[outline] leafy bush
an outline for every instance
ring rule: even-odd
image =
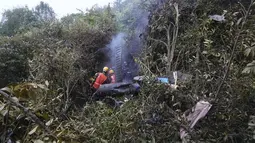
[[[123,2],[117,1],[113,11],[110,6],[102,8],[94,7],[86,12],[82,12],[64,17],[61,21],[55,20],[53,11],[48,6],[50,14],[40,15],[40,7],[37,7],[37,18],[48,22],[36,23],[41,26],[32,26],[24,30],[20,25],[9,31],[12,37],[0,36],[0,67],[1,87],[13,82],[19,82],[15,84],[10,84],[8,89],[1,89],[0,108],[1,114],[0,118],[1,138],[2,143],[7,139],[20,140],[24,142],[36,141],[53,142],[51,141],[81,142],[181,142],[179,135],[180,127],[188,128],[188,124],[183,118],[183,113],[192,107],[200,100],[207,100],[213,105],[206,117],[199,121],[193,129],[189,131],[190,138],[189,142],[254,142],[252,135],[252,130],[248,130],[248,121],[250,116],[254,115],[254,77],[248,74],[254,72],[254,46],[253,42],[254,32],[253,24],[254,20],[253,3],[230,1],[190,1],[182,0],[175,3],[171,0],[141,2],[136,0]],[[148,30],[144,35],[148,35],[143,56],[135,60],[140,66],[141,74],[152,77],[161,76],[171,76],[167,71],[170,61],[172,69],[188,73],[193,77],[189,83],[182,82],[178,79],[179,88],[173,91],[167,85],[152,83],[151,81],[143,83],[140,94],[124,104],[121,108],[113,109],[100,102],[91,103],[89,100],[91,93],[88,79],[98,71],[108,62],[107,58],[97,52],[111,42],[111,37],[117,33],[117,29],[126,32],[130,37],[126,39],[129,47],[142,48],[134,44],[133,35],[140,37],[136,28],[143,25],[139,25],[144,15],[149,14],[140,11],[140,7],[147,7],[150,11]],[[207,17],[214,14],[222,14],[224,9],[228,11],[224,14],[226,21],[220,23]],[[18,9],[29,13],[26,9]],[[18,14],[13,10],[9,13]],[[27,18],[15,19],[21,21]],[[6,26],[1,25],[1,31]],[[173,54],[170,60],[169,53]],[[28,80],[32,83],[23,83]],[[17,34],[17,29],[22,31]],[[8,96],[2,92],[8,92]]]

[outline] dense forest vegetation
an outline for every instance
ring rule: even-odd
[[[75,142],[168,142],[254,142],[255,129],[254,125],[255,119],[255,87],[254,83],[255,63],[255,2],[251,0],[177,0],[116,0],[113,5],[101,7],[95,6],[85,11],[80,10],[79,13],[71,14],[57,19],[54,10],[46,3],[42,2],[32,9],[21,7],[7,10],[3,13],[0,25],[0,89],[0,130],[0,142]],[[112,45],[122,45],[131,55],[136,63],[128,70],[136,71],[134,75],[145,75],[149,77],[166,76],[171,76],[173,70],[191,75],[192,79],[178,82],[178,89],[174,90],[163,84],[156,84],[152,82],[146,82],[137,97],[127,102],[120,108],[112,108],[100,102],[90,102],[92,92],[90,87],[89,80],[96,72],[101,71],[104,65],[109,61],[106,49]],[[183,115],[186,110],[191,109],[200,99],[210,102],[212,106],[207,115],[196,124],[194,128],[189,129],[188,124]],[[184,140],[180,138],[180,127],[186,128],[189,134]]]

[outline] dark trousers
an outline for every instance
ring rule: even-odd
[[[95,88],[95,91],[92,96],[92,100],[94,101],[103,100],[104,99],[104,95],[100,92],[98,92]]]

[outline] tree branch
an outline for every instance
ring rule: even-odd
[[[48,133],[51,135],[52,135],[50,130],[46,127],[42,121],[39,121],[41,120],[28,109],[26,108],[18,102],[16,102],[13,98],[12,100],[11,96],[1,90],[0,89],[0,94],[3,95],[4,98],[9,101],[15,106],[21,109],[22,109],[22,110],[25,114],[29,116],[40,126]]]
[[[173,32],[172,42],[171,47],[167,47],[169,48],[168,51],[168,73],[169,71],[169,74],[172,69],[172,64],[174,56],[175,48],[176,48],[176,44],[178,36],[179,26],[179,14],[180,16],[179,12],[178,5],[177,3],[174,3],[174,7],[176,12],[175,22]],[[170,37],[168,37],[168,45],[170,45]],[[170,36],[170,35],[168,32],[168,36]],[[169,32],[171,31],[167,31]],[[170,28],[170,25],[169,26]]]
[[[167,43],[161,40],[156,39],[149,37],[149,41],[150,40],[164,44],[167,48],[168,47]]]
[[[222,86],[226,79],[229,72],[229,71],[232,61],[234,57],[234,55],[237,45],[238,42],[242,31],[246,20],[247,20],[247,18],[250,12],[251,7],[253,4],[253,0],[251,0],[251,4],[249,6],[248,10],[247,10],[244,18],[244,22],[242,24],[240,29],[238,29],[238,33],[235,39],[235,40],[231,54],[231,56],[228,63],[226,71],[221,82],[215,95],[215,99],[213,100],[217,100],[218,95],[222,87]]]

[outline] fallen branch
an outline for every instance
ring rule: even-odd
[[[50,130],[46,127],[42,121],[28,109],[26,108],[18,102],[16,101],[12,98],[11,97],[11,96],[1,90],[0,89],[0,94],[3,95],[4,98],[9,101],[15,106],[21,109],[22,109],[23,112],[27,115],[31,117],[35,122],[36,123],[44,129],[48,134],[52,135]]]

